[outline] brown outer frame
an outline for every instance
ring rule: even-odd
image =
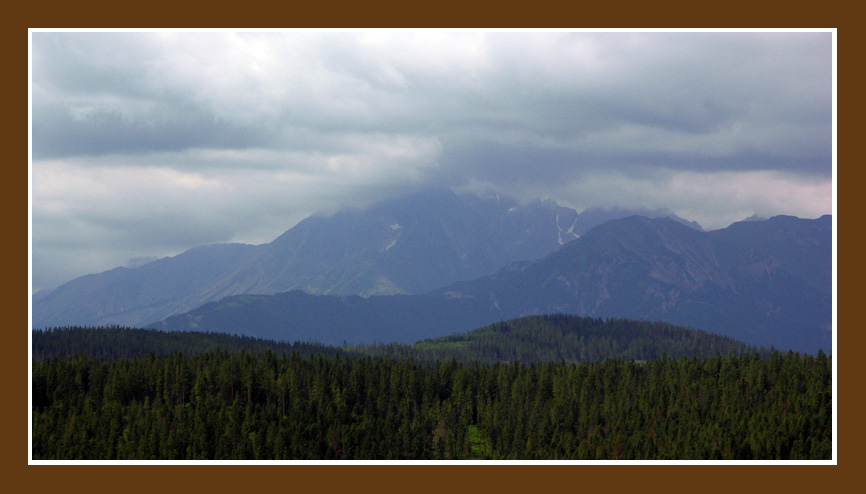
[[[55,6],[42,3],[14,9],[7,5],[3,32],[9,69],[4,80],[9,103],[6,116],[7,149],[11,149],[4,197],[10,234],[6,237],[6,299],[13,319],[5,331],[12,340],[2,364],[14,397],[2,408],[6,426],[3,440],[4,483],[15,491],[45,492],[80,489],[92,492],[217,491],[364,491],[427,492],[476,490],[518,492],[656,490],[726,492],[761,489],[798,492],[841,489],[856,481],[862,427],[854,415],[862,400],[853,380],[839,380],[839,388],[851,391],[839,400],[838,423],[842,425],[837,452],[839,465],[774,466],[666,465],[469,465],[302,465],[298,466],[236,465],[226,466],[28,465],[27,371],[29,348],[24,284],[28,274],[24,239],[29,227],[24,204],[28,197],[26,168],[28,129],[22,122],[29,110],[23,73],[28,62],[27,28],[100,27],[110,28],[201,27],[512,27],[564,28],[583,27],[795,27],[810,26],[838,28],[840,22],[854,23],[858,18],[848,6],[816,11],[816,5],[786,3],[784,7],[737,1],[718,5],[689,2],[643,3],[635,7],[606,3],[592,5],[553,3],[470,5],[464,2],[439,2],[429,5],[388,2],[335,5],[181,4],[161,0],[141,5],[112,2],[66,3]],[[839,301],[854,301],[854,280],[863,270],[848,263],[840,284]],[[864,372],[843,353],[838,363],[839,374],[852,376]],[[862,349],[860,331],[845,333],[845,349]],[[853,189],[859,167],[846,165],[846,189]],[[850,126],[855,122],[856,111],[842,112]],[[860,98],[848,93],[847,106],[860,105]],[[838,201],[851,211],[853,201]],[[843,36],[849,48],[854,36]],[[854,318],[842,311],[849,323]]]

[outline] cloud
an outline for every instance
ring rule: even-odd
[[[687,171],[673,171],[668,173],[660,172],[659,176],[640,179],[614,175],[597,175],[573,185],[573,196],[580,204],[605,206],[664,207],[683,217],[697,221],[706,229],[718,229],[755,214],[767,217],[782,213],[813,219],[828,211],[826,202],[832,191],[831,180],[815,177],[808,177],[771,171],[742,171],[702,173]],[[624,196],[628,197],[625,201],[612,198]]]
[[[222,241],[264,242],[315,211],[362,205],[426,186],[487,187],[521,197],[534,194],[579,206],[595,205],[665,207],[708,225],[720,225],[748,213],[816,215],[830,211],[832,159],[832,33],[506,33],[422,31],[312,32],[274,33],[32,33],[32,136],[34,285],[50,286],[70,277],[123,264],[130,258],[174,254],[194,245]]]
[[[33,217],[34,285],[42,287],[54,286],[75,276],[125,265],[130,258],[173,255],[196,245],[229,241],[264,244],[314,212],[350,205],[366,205],[378,198],[404,194],[409,186],[422,187],[428,175],[434,172],[440,148],[437,140],[397,135],[345,136],[338,153],[300,152],[259,148],[239,150],[228,149],[216,150],[208,149],[152,154],[145,157],[116,155],[40,161],[33,164]],[[85,245],[92,247],[84,256]]]

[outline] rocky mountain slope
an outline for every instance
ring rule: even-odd
[[[365,209],[346,210],[329,216],[314,214],[269,243],[261,245],[223,244],[200,247],[132,269],[120,268],[75,279],[49,293],[41,293],[33,298],[33,324],[34,328],[71,325],[118,325],[141,326],[228,296],[247,294],[273,294],[297,289],[316,294],[358,295],[421,294],[461,280],[469,280],[494,273],[512,261],[538,259],[573,240],[600,222],[633,213],[625,210],[589,210],[579,213],[550,201],[538,201],[524,205],[495,195],[483,197],[440,189],[430,190],[377,204]],[[653,211],[651,215],[666,215],[665,211]]]
[[[514,263],[493,275],[462,282],[421,295],[381,297],[316,297],[295,291],[271,297],[232,297],[166,320],[155,326],[165,329],[192,329],[238,333],[277,339],[326,342],[393,341],[407,342],[464,331],[489,323],[529,315],[561,312],[589,316],[660,320],[734,337],[750,344],[812,352],[831,349],[831,222],[829,215],[812,221],[783,216],[760,222],[737,223],[724,230],[701,232],[668,218],[654,219],[635,216],[602,224],[539,261]]]

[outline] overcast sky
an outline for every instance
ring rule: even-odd
[[[832,33],[594,33],[379,31],[374,32],[188,33],[32,33],[32,234],[34,290],[55,286],[77,276],[129,264],[131,259],[173,255],[196,245],[218,242],[266,243],[313,212],[362,205],[426,186],[446,186],[459,190],[491,190],[523,200],[548,197],[579,210],[592,206],[666,208],[711,230],[752,215],[790,214],[813,219],[832,210]]]

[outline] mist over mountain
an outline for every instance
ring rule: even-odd
[[[163,329],[220,331],[277,339],[328,342],[398,341],[408,342],[465,331],[493,322],[535,314],[558,313],[664,321],[734,337],[750,344],[809,352],[831,349],[831,217],[807,220],[781,216],[762,222],[742,222],[712,233],[695,230],[669,218],[652,219],[636,216],[606,222],[540,260],[513,263],[495,274],[470,281],[460,282],[422,295],[379,297],[316,297],[298,292],[267,296],[232,297],[171,318],[153,326]]]
[[[346,210],[330,215],[314,214],[269,243],[260,245],[220,244],[197,247],[179,255],[149,262],[137,267],[123,267],[77,278],[51,291],[44,291],[33,298],[33,327],[118,324],[132,326],[144,325],[228,296],[248,294],[272,294],[299,289],[312,294],[357,295],[420,294],[448,285],[488,275],[515,261],[534,260],[551,253],[603,221],[640,212],[653,216],[669,215],[664,210],[646,211],[588,209],[581,213],[548,200],[524,204],[496,195],[459,195],[447,189],[433,189],[359,209]]]

